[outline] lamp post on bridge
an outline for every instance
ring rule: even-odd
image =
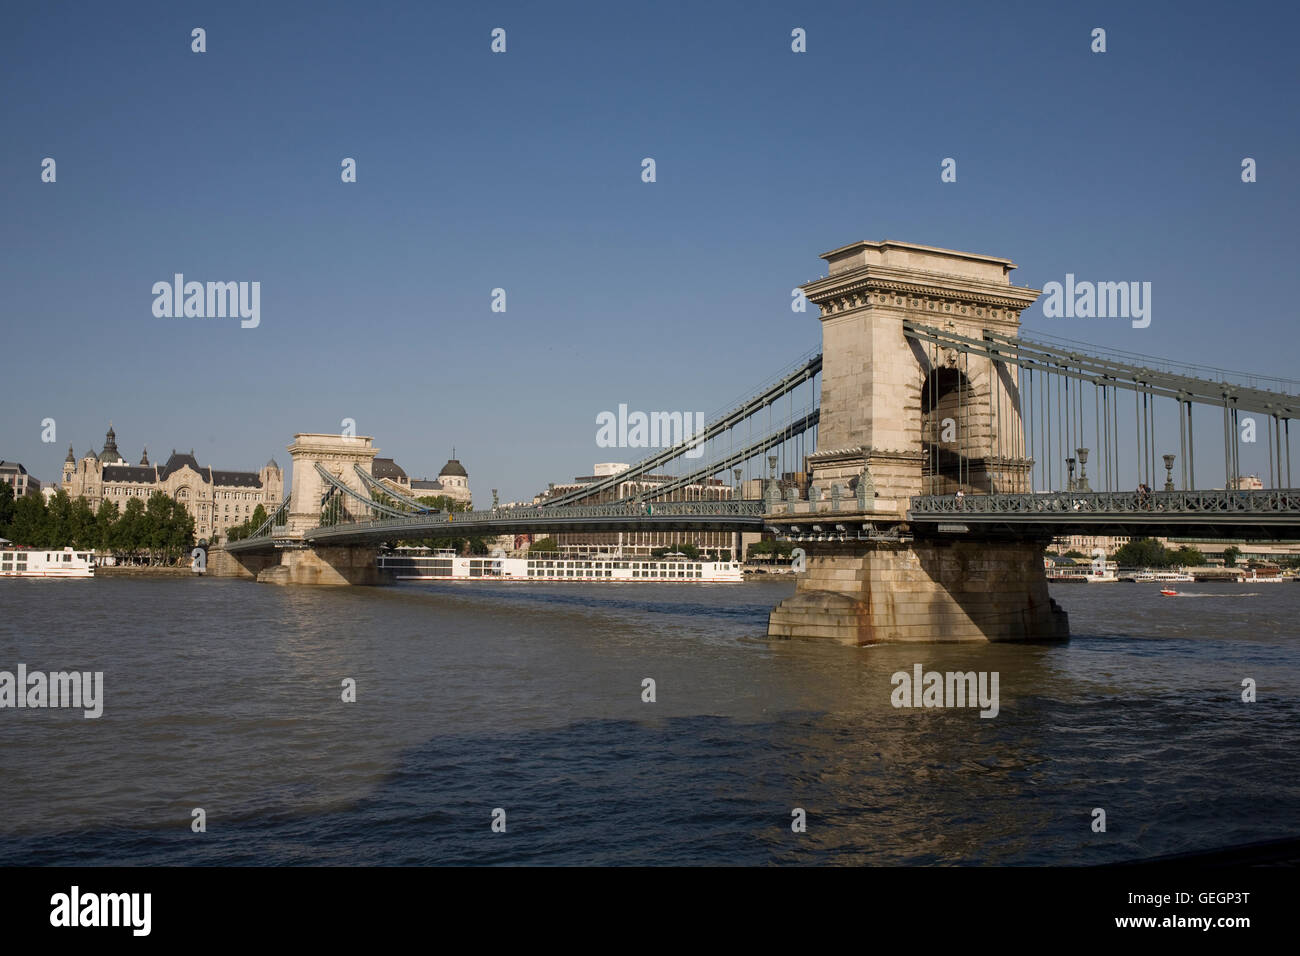
[[[1089,455],[1089,448],[1076,448],[1080,470],[1080,475],[1074,490],[1082,492],[1088,492],[1091,490],[1086,476],[1086,465]]]
[[[733,500],[739,501],[741,496],[741,476],[742,472],[741,468],[737,467],[732,469],[735,481],[735,492],[733,495]]]
[[[1172,475],[1172,469],[1176,456],[1172,454],[1164,454],[1163,457],[1167,473],[1167,477],[1164,488],[1165,492],[1172,492],[1176,490]]]
[[[1076,460],[1072,457],[1067,457],[1065,460],[1068,472],[1067,485],[1066,491],[1075,491],[1075,485],[1074,472]]]

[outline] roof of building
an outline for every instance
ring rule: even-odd
[[[372,476],[377,479],[407,479],[407,473],[391,458],[376,457],[372,463]]]
[[[126,482],[149,483],[155,482],[157,478],[155,468],[150,466],[106,465],[103,470],[103,480],[107,482]]]
[[[0,471],[11,472],[18,474],[29,474],[21,463],[0,460]]]
[[[148,460],[147,451],[147,447],[145,447],[142,456],[141,460],[139,464],[142,466],[149,466],[150,464]]]
[[[67,456],[65,459],[65,463],[75,463],[76,460],[74,454],[73,447],[70,443]]]
[[[281,468],[273,457],[268,461],[264,467],[278,471]]]
[[[158,480],[166,480],[173,473],[188,465],[192,469],[202,475],[204,473],[193,454],[178,454],[174,449],[171,455],[163,466]]]
[[[98,456],[93,450],[89,450],[81,457],[84,459],[93,459],[99,461]]]
[[[212,484],[220,486],[251,487],[261,488],[262,484],[259,473],[241,471],[224,471],[210,470]]]
[[[415,479],[410,481],[410,487],[414,490],[442,490],[443,487],[440,481],[425,479]]]
[[[452,457],[443,467],[439,473],[439,477],[447,476],[468,477],[466,470],[460,462],[456,459]]]

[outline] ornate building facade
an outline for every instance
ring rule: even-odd
[[[127,464],[118,451],[114,431],[110,425],[102,451],[98,454],[89,449],[79,460],[70,445],[63,467],[61,487],[71,497],[84,497],[94,510],[104,501],[113,501],[123,510],[133,497],[146,501],[155,492],[161,492],[185,506],[195,520],[195,538],[212,541],[216,535],[223,541],[228,528],[245,523],[259,504],[269,513],[280,505],[284,492],[284,475],[273,458],[257,472],[220,470],[198,464],[193,452],[184,455],[173,450],[165,465],[150,464],[146,449],[138,465]]]

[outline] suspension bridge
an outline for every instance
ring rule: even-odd
[[[379,583],[373,555],[381,545],[399,540],[575,531],[771,532],[806,549],[795,595],[772,611],[769,635],[827,638],[858,644],[881,641],[1058,640],[1068,637],[1066,617],[1048,594],[1041,553],[1051,539],[1068,534],[1173,535],[1265,539],[1300,538],[1300,490],[1291,488],[1290,420],[1300,411],[1300,385],[1019,334],[1019,317],[1040,292],[1010,284],[1011,260],[889,241],[856,243],[825,254],[827,274],[801,288],[820,311],[822,350],[802,356],[769,381],[710,416],[705,428],[619,472],[545,494],[534,505],[439,513],[371,474],[372,439],[307,433],[295,436],[292,494],[250,538],[224,545],[218,565],[227,572],[279,583]],[[1242,433],[1257,439],[1251,446],[1262,488],[1243,488]]]

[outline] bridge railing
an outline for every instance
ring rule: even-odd
[[[1037,515],[1054,513],[1135,514],[1161,513],[1200,514],[1275,514],[1300,512],[1300,489],[1231,491],[1233,490],[1131,492],[1086,492],[1072,491],[1014,494],[929,495],[911,497],[909,509],[909,517],[972,515]]]

